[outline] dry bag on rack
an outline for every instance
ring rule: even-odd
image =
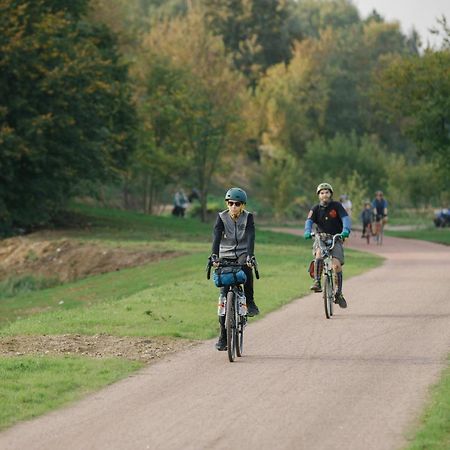
[[[213,278],[214,282],[217,287],[224,287],[238,284],[242,284],[246,282],[247,278],[245,273],[241,267],[232,267],[227,266],[223,267],[220,267],[215,270]]]

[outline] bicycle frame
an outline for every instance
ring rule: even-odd
[[[324,242],[320,237],[315,235],[320,249],[323,260],[323,268],[322,277],[323,295],[326,319],[330,319],[332,317],[336,283],[335,278],[335,273],[332,261],[333,259],[332,252],[337,240],[341,238],[341,234],[337,234]]]
[[[227,334],[227,350],[229,361],[232,362],[235,360],[235,356],[241,357],[243,352],[244,329],[247,322],[247,315],[245,309],[245,314],[241,314],[238,300],[241,295],[244,295],[243,284],[231,284],[226,291],[226,301],[225,326]],[[220,261],[216,267],[233,266],[238,267],[242,267],[242,264],[232,262]],[[253,258],[252,263],[252,268],[254,269],[256,278],[259,279],[259,274],[256,259]],[[210,279],[211,268],[213,265],[209,259],[207,266],[207,279]]]

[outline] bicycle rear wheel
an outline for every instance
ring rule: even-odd
[[[236,332],[237,328],[237,315],[235,301],[235,296],[234,291],[230,290],[227,295],[226,316],[225,324],[226,328],[227,340],[227,349],[229,361],[233,362],[236,356],[237,338],[236,340],[237,334]]]
[[[379,245],[382,245],[383,243],[384,229],[384,225],[381,225],[380,229],[379,238]]]
[[[324,278],[323,295],[325,311],[326,318],[329,319],[332,317],[333,313],[333,304],[334,298],[333,287],[331,278],[331,274],[325,274]]]

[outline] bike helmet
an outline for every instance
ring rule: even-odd
[[[228,190],[225,195],[225,201],[231,200],[238,201],[245,203],[247,202],[247,195],[245,191],[240,188],[235,187]]]
[[[332,186],[328,183],[321,183],[317,186],[316,190],[316,194],[319,194],[320,191],[326,189],[328,189],[333,195],[333,190]]]
[[[379,190],[375,192],[375,195],[378,195],[383,196],[383,192]]]

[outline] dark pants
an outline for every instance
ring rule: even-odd
[[[244,285],[244,291],[247,302],[247,306],[250,303],[254,303],[253,275],[253,269],[245,264],[246,255],[239,257],[238,261],[243,264],[242,269],[246,273],[247,280]],[[221,337],[224,338],[225,336],[225,316],[219,316],[219,321],[221,329]],[[220,289],[221,295],[227,296],[226,295],[230,287],[222,287]],[[231,261],[236,261],[235,259]]]
[[[242,269],[246,275],[247,279],[244,285],[244,291],[247,303],[253,303],[254,301],[253,275],[253,269],[245,264],[246,258],[245,254],[238,259],[239,263],[242,263]],[[225,296],[228,291],[228,287],[221,288],[221,293]],[[235,261],[237,260],[226,259],[231,261]]]

